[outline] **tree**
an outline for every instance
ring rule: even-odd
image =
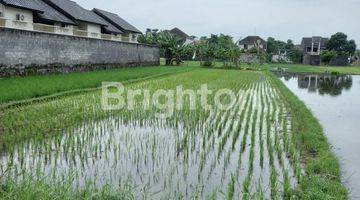
[[[349,42],[348,40],[348,43],[345,49],[347,50],[344,50],[350,54],[350,55],[354,55],[356,51],[357,46],[356,45],[356,44],[354,40],[350,40]]]
[[[337,56],[337,52],[333,51],[325,50],[321,52],[321,59],[324,64],[328,65],[330,63],[331,59],[335,58]]]
[[[267,46],[268,46],[267,50],[268,56],[268,60],[271,61],[272,55],[283,54],[283,56],[286,56],[292,62],[297,63],[301,63],[302,51],[296,48],[292,40],[287,40],[287,42],[282,42],[284,41],[277,40],[271,37],[269,37],[267,41]]]
[[[140,35],[138,39],[139,43],[147,44],[152,45],[157,45],[157,37],[159,33],[157,32],[160,30],[156,29],[147,29],[145,34]]]
[[[217,60],[223,62],[224,66],[228,66],[229,63],[233,63],[238,60],[240,51],[234,42],[232,37],[224,34],[216,35],[212,34],[209,38],[207,37],[201,37],[199,42],[198,42],[196,46],[197,52],[200,57],[203,64],[207,66],[212,65],[213,60]],[[237,60],[235,57],[238,55]]]
[[[354,40],[347,41],[347,35],[343,33],[339,32],[331,36],[331,37],[328,43],[327,44],[327,49],[331,51],[335,51],[337,54],[338,55],[348,55],[346,56],[352,55],[355,53],[356,49],[356,45]]]
[[[292,40],[289,39],[289,41],[288,39],[284,47],[284,48],[287,52],[294,49],[295,47],[295,45],[294,45]]]
[[[177,59],[180,59],[179,56],[182,51],[181,49],[182,47],[183,46],[179,45],[179,41],[182,39],[178,37],[169,33],[168,31],[163,31],[159,33],[157,39],[157,43],[162,50],[163,48],[165,60],[166,61],[166,65],[171,65],[174,58],[176,56]]]
[[[277,54],[279,51],[279,47],[278,43],[274,38],[270,37],[267,40],[267,53],[272,54]]]
[[[166,61],[166,65],[172,65],[175,61],[178,66],[181,62],[182,58],[186,57],[190,57],[193,53],[194,52],[194,48],[190,46],[185,46],[181,44],[181,38],[168,32],[169,31],[160,31],[157,29],[147,29],[146,33],[140,36],[139,37],[139,42],[145,44],[153,45],[157,45],[160,49],[160,52],[161,56],[164,56]]]

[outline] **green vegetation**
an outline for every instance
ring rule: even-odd
[[[301,63],[302,51],[296,48],[292,40],[288,40],[285,42],[274,39],[276,38],[269,37],[267,40],[267,52],[269,55],[269,60],[267,61],[271,61],[271,56],[277,54],[286,52],[290,61],[294,63]]]
[[[326,50],[322,51],[320,57],[321,55],[321,60],[323,64],[328,65],[332,59],[336,57],[337,56],[337,52],[333,51]]]
[[[189,107],[190,97],[185,98],[185,106],[166,119],[160,119],[155,116],[165,110],[157,108],[143,109],[146,102],[141,96],[137,100],[133,110],[104,111],[100,105],[101,91],[95,90],[84,93],[62,96],[52,99],[44,99],[24,105],[2,109],[0,115],[0,150],[2,154],[0,184],[0,198],[11,199],[40,196],[44,199],[96,199],[101,198],[120,199],[172,197],[201,199],[206,196],[216,200],[221,195],[227,199],[270,199],[347,199],[347,191],[341,183],[339,162],[332,153],[319,123],[301,101],[293,94],[273,75],[265,71],[211,69],[199,68],[199,62],[190,62],[187,68],[177,68],[163,67],[124,69],[127,73],[108,76],[100,75],[90,78],[92,74],[108,74],[104,72],[92,72],[80,80],[89,80],[96,88],[99,81],[105,81],[133,80],[164,74],[162,76],[128,83],[125,89],[148,89],[151,94],[160,89],[173,90],[180,85],[187,89],[197,90],[205,82],[211,90],[226,88],[236,92],[237,99],[231,110],[214,109],[210,112],[199,107],[193,110]],[[208,103],[214,105],[213,99],[215,94],[211,94]],[[43,77],[28,77],[36,80]],[[95,172],[86,177],[88,171]],[[196,98],[196,102],[200,105],[200,99]],[[27,79],[13,78],[22,81]],[[313,68],[301,66],[309,70]],[[72,75],[78,77],[83,74]]]
[[[336,52],[338,56],[339,55],[343,55],[350,56],[354,55],[354,54],[356,50],[356,44],[354,40],[348,40],[348,36],[346,34],[339,32],[333,35],[332,35],[328,43],[327,44],[327,50]]]
[[[348,199],[348,192],[341,182],[341,172],[338,159],[331,153],[331,150],[322,128],[317,120],[307,108],[304,103],[299,100],[288,88],[272,75],[271,76],[275,87],[277,87],[281,92],[290,110],[293,117],[292,121],[293,123],[293,135],[296,136],[295,140],[301,141],[301,144],[297,145],[301,150],[301,155],[305,165],[305,176],[302,176],[301,183],[301,187],[303,191],[302,198],[305,199]]]
[[[189,69],[169,67],[165,67],[144,67],[128,68],[112,70],[65,74],[56,75],[40,76],[16,77],[0,79],[0,104],[6,103],[12,101],[17,101],[60,93],[74,90],[81,91],[82,89],[95,88],[100,87],[103,81],[114,81],[123,82],[133,80],[172,74],[189,70]]]
[[[142,99],[136,102],[135,110],[105,111],[99,106],[101,93],[97,91],[40,102],[4,110],[0,118],[2,150],[5,154],[2,171],[5,180],[12,180],[17,172],[27,172],[32,177],[53,183],[64,182],[73,176],[71,184],[75,186],[75,192],[79,193],[88,187],[81,186],[83,182],[89,182],[92,188],[100,185],[91,184],[101,177],[111,185],[116,182],[122,186],[129,182],[119,177],[127,177],[138,185],[144,183],[136,181],[135,177],[141,176],[148,181],[133,190],[133,195],[151,195],[155,192],[152,186],[160,183],[163,190],[159,195],[173,194],[186,195],[182,189],[187,186],[189,181],[199,186],[207,180],[215,184],[215,186],[204,184],[208,191],[221,190],[230,199],[235,199],[241,195],[241,189],[245,190],[244,198],[248,199],[267,188],[264,184],[272,179],[276,179],[276,194],[282,194],[280,185],[283,181],[282,171],[294,172],[300,160],[290,156],[283,159],[294,159],[294,165],[279,164],[278,156],[274,156],[272,165],[264,165],[264,169],[280,170],[279,175],[271,177],[264,171],[256,176],[255,172],[262,168],[259,156],[255,153],[259,151],[260,135],[265,134],[274,141],[278,126],[283,116],[279,116],[268,121],[263,117],[273,112],[280,112],[282,105],[278,92],[270,85],[263,73],[250,71],[197,69],[190,72],[129,84],[127,89],[146,88],[153,92],[159,89],[173,89],[180,85],[188,89],[197,89],[206,82],[210,89],[228,88],[236,92],[238,98],[231,111],[216,109],[210,112],[199,107],[192,111],[187,103],[183,109],[175,111],[173,116],[163,121],[155,117],[160,110],[154,107],[149,110],[142,109]],[[32,191],[20,181],[23,175],[19,174],[19,188],[13,187],[3,192],[14,194],[26,187]],[[269,133],[260,133],[257,126],[260,121],[270,127]],[[88,170],[96,170],[97,174],[84,179],[82,175]],[[274,142],[267,143],[276,155],[280,154]],[[298,180],[291,178],[291,188],[296,189]],[[68,167],[64,171],[59,168],[60,163],[66,162]],[[136,171],[131,171],[125,167],[130,165],[138,167]],[[237,113],[243,113],[244,119],[240,124]],[[198,194],[196,189],[191,189],[191,196]],[[209,104],[214,105],[213,98],[209,98]],[[190,165],[192,158],[200,158]],[[256,192],[251,188],[261,185]],[[264,152],[270,153],[269,148],[264,147]],[[147,163],[154,163],[155,167],[149,167]],[[240,175],[244,173],[246,178],[244,181]],[[259,100],[266,97],[265,104]],[[88,162],[86,158],[91,158],[95,161]],[[216,174],[222,174],[219,181]],[[46,167],[47,174],[42,177]],[[265,155],[264,162],[269,163]],[[31,165],[27,160],[33,160]],[[187,161],[178,163],[181,159]],[[191,169],[191,176],[187,175]],[[249,103],[244,103],[247,98]],[[239,131],[240,137],[236,137]],[[279,138],[278,144],[282,144]]]

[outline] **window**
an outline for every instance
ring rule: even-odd
[[[307,47],[306,50],[306,52],[311,52],[311,47]]]

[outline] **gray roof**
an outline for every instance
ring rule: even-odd
[[[94,12],[112,24],[123,31],[133,32],[138,33],[142,33],[137,28],[133,26],[123,19],[116,14],[108,12],[103,10],[97,9],[93,9]]]
[[[0,2],[1,2],[8,6],[13,7],[24,9],[26,9],[34,11],[38,13],[38,17],[43,20],[55,22],[59,22],[69,24],[75,24],[75,22],[74,22],[70,19],[41,0],[0,0]]]
[[[39,6],[35,1],[27,0],[0,0],[0,3],[2,3],[7,6],[19,8],[30,10],[38,12],[43,12]]]
[[[117,34],[122,34],[123,32],[119,29],[113,25],[109,22],[102,18],[101,18],[103,22],[106,26],[103,27],[106,32]]]
[[[169,31],[170,33],[176,35],[184,40],[189,39],[190,39],[190,36],[178,28],[176,27],[172,29]]]
[[[41,19],[55,22],[59,22],[67,24],[75,25],[76,23],[58,11],[53,8],[52,7],[41,0],[32,0],[33,2],[37,4],[39,8],[43,11],[43,13],[39,13],[38,15]]]
[[[260,41],[261,43],[261,44],[265,45],[268,43],[265,40],[258,36],[249,36],[239,41],[239,44],[242,45],[246,44],[248,45],[257,44],[257,41]]]
[[[302,43],[301,44],[303,48],[307,47],[311,47],[313,43],[317,45],[320,43],[321,47],[322,48],[326,48],[326,46],[329,40],[328,38],[318,37],[320,36],[315,36],[313,37],[305,37],[302,39]]]
[[[106,26],[104,22],[99,16],[92,12],[83,8],[75,2],[70,0],[43,0],[61,12],[74,20],[82,21]]]

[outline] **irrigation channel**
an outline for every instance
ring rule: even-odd
[[[281,79],[287,87],[297,95],[313,112],[323,126],[326,134],[336,153],[340,159],[344,176],[343,180],[350,190],[350,195],[352,199],[360,199],[360,156],[359,152],[360,140],[360,125],[359,121],[360,117],[360,76],[345,75],[343,76],[336,76],[313,74],[278,74]]]
[[[210,88],[215,89],[228,88],[236,92],[238,98],[231,110],[213,109],[209,111],[197,108],[194,112],[187,107],[174,113],[171,118],[161,119],[154,117],[157,109],[143,110],[141,105],[143,101],[136,102],[135,110],[107,113],[99,108],[100,91],[26,106],[6,111],[3,126],[9,128],[9,132],[26,132],[55,130],[54,124],[68,126],[67,118],[62,116],[69,111],[75,109],[87,118],[86,122],[79,124],[74,128],[64,128],[61,133],[45,139],[29,139],[12,146],[0,156],[1,174],[20,182],[26,176],[42,178],[50,182],[61,182],[70,179],[72,187],[76,190],[91,186],[99,188],[109,185],[115,188],[123,188],[129,184],[137,198],[160,199],[173,199],[178,196],[187,199],[194,197],[216,199],[281,199],[297,187],[303,173],[297,146],[298,138],[292,132],[292,120],[280,94],[264,74],[255,72],[228,72],[215,70],[194,72],[129,85],[126,89],[133,88],[167,89],[182,84],[187,88],[199,89],[200,84],[208,83]],[[22,120],[27,117],[40,121],[37,125],[26,124]]]

